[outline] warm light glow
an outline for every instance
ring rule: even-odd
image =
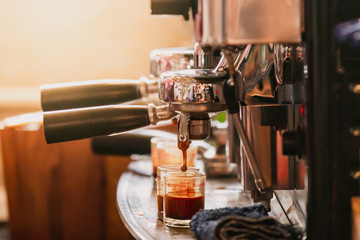
[[[353,89],[354,93],[360,94],[360,84],[358,84],[354,86]]]
[[[47,1],[43,0],[26,1],[22,0],[2,0],[0,10],[0,86],[38,86],[45,83],[69,82],[107,78],[120,78],[135,79],[149,74],[149,54],[153,49],[160,48],[183,46],[193,47],[191,23],[182,21],[182,17],[157,18],[150,15],[150,0],[104,0],[100,1],[94,0],[56,0]]]
[[[43,116],[41,112],[36,112],[38,113],[34,113],[24,114],[20,115],[4,119],[2,122],[4,126],[3,127],[19,126],[23,126],[25,127],[21,129],[24,130],[36,130],[40,129],[43,119],[42,115]]]

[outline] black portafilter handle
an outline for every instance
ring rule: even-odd
[[[65,83],[53,84],[49,84],[41,86],[41,102],[43,111],[51,111],[69,109],[118,104],[139,99],[146,97],[152,92],[156,91],[157,85],[157,81],[155,80],[142,81],[138,80],[112,79],[104,79],[102,80],[97,80]]]
[[[178,135],[166,131],[150,129],[138,129],[140,130],[135,130],[128,133],[112,135],[110,136],[102,136],[96,137],[91,139],[91,143],[92,151],[96,154],[105,154],[120,155],[143,154],[150,154],[151,150],[151,139],[154,137],[160,137],[164,139],[176,140]]]
[[[171,108],[168,105],[158,106],[150,104],[147,106],[125,105],[111,105],[94,107],[65,110],[45,112],[43,114],[44,130],[47,143],[51,143],[62,142],[112,134],[119,133],[147,126],[151,124],[154,125],[161,120],[168,120],[177,114],[169,109]]]
[[[122,132],[150,125],[147,106],[137,106],[115,105],[110,106],[106,106],[86,108],[68,110],[45,112],[43,115],[45,135],[47,143],[52,143],[68,141],[103,135],[108,135],[114,133]]]
[[[150,146],[151,136],[133,134],[129,133],[124,133],[124,134],[105,136],[96,137],[91,139],[91,145],[92,151],[96,154],[126,155],[125,156],[133,154],[150,154],[151,150],[151,144]]]

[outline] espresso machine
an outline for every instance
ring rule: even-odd
[[[226,110],[228,123],[228,161],[238,164],[240,180],[243,190],[250,191],[255,202],[262,202],[270,210],[272,199],[283,203],[290,199],[292,204],[283,209],[289,221],[305,228],[308,239],[350,239],[351,229],[351,197],[360,194],[359,180],[360,160],[360,4],[349,0],[316,0],[151,0],[151,10],[154,15],[174,14],[184,16],[184,21],[193,20],[195,32],[195,47],[191,49],[164,49],[153,51],[151,59],[151,76],[137,80],[108,80],[46,85],[42,87],[42,101],[45,135],[48,143],[60,142],[124,132],[174,118],[178,119],[178,141],[203,140],[209,137],[211,130],[211,117]],[[154,95],[158,96],[155,104],[137,105],[128,102]]]

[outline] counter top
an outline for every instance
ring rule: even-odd
[[[129,170],[122,175],[119,181],[117,189],[117,206],[122,220],[129,231],[136,239],[190,239],[196,239],[194,235],[190,229],[170,228],[166,227],[161,220],[157,219],[156,192],[156,184],[153,177],[146,171],[133,171]],[[252,205],[253,203],[249,193],[243,192],[236,178],[224,178],[220,179],[207,179],[205,193],[205,209],[209,209],[225,207],[239,207]],[[135,164],[144,169],[153,169],[149,160],[140,162],[134,162],[132,166],[129,166],[129,169],[136,169]]]

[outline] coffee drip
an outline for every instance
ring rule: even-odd
[[[187,135],[185,141],[180,141],[182,140],[178,139],[178,147],[182,152],[183,159],[182,160],[181,171],[187,171],[187,149],[189,148],[190,144],[189,138]]]
[[[183,114],[181,114],[178,121],[178,132],[179,132],[177,140],[177,144],[178,148],[182,151],[183,158],[182,160],[181,171],[185,172],[186,170],[187,172],[187,149],[188,149],[190,145],[190,141],[188,128],[188,124],[189,118],[187,115]]]

